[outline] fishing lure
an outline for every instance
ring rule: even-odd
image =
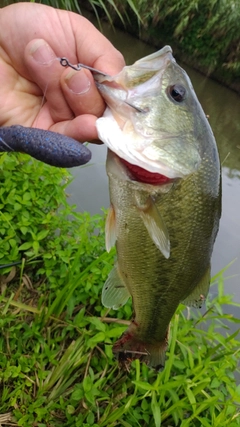
[[[53,132],[35,128],[29,128],[18,125],[12,125],[14,126],[0,128],[0,152],[23,152],[47,164],[58,167],[69,168],[86,164],[91,158],[91,151],[84,145],[69,137]]]

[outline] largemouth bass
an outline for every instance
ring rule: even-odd
[[[200,307],[208,294],[210,278],[210,260],[218,228],[221,209],[220,167],[217,148],[212,131],[186,73],[175,61],[170,47],[167,46],[159,51],[136,62],[131,66],[126,66],[116,77],[96,76],[98,87],[108,106],[103,117],[97,120],[98,137],[108,146],[107,169],[109,180],[111,205],[106,222],[106,246],[108,251],[116,243],[117,261],[104,286],[102,300],[104,306],[116,309],[126,303],[130,295],[133,301],[134,318],[123,336],[115,343],[113,350],[122,362],[138,358],[157,370],[164,366],[165,352],[167,348],[169,323],[180,302]]]

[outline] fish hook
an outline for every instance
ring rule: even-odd
[[[83,68],[84,68],[94,73],[96,73],[104,76],[105,77],[110,77],[109,75],[96,69],[91,67],[84,64],[79,63],[75,65],[71,64],[67,58],[65,57],[61,57],[60,59],[59,57],[60,65],[62,65],[64,67],[69,67],[77,71],[79,71]]]

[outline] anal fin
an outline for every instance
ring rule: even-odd
[[[110,308],[117,309],[124,305],[127,301],[130,296],[130,294],[123,281],[120,274],[118,268],[117,263],[113,268],[108,277],[104,285],[102,292],[102,303],[105,307]]]
[[[187,306],[191,306],[197,308],[201,308],[202,305],[204,301],[205,301],[209,291],[210,281],[210,266],[209,266],[198,284],[194,289],[194,290],[181,302]]]

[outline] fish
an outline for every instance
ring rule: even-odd
[[[58,133],[46,130],[35,128],[25,127],[18,125],[11,125],[13,126],[0,127],[0,152],[20,152],[28,154],[38,160],[55,167],[64,168],[70,168],[86,164],[91,158],[91,153],[88,148],[74,139]]]
[[[104,285],[102,293],[102,303],[106,308],[119,309],[132,297],[133,317],[129,327],[113,346],[113,352],[123,366],[127,367],[136,358],[158,371],[164,367],[169,338],[169,324],[180,302],[190,306],[200,307],[208,295],[211,270],[211,257],[221,214],[221,172],[218,151],[212,130],[195,93],[188,75],[175,61],[170,45],[137,61],[132,65],[126,66],[115,76],[94,75],[96,84],[107,105],[104,114],[96,123],[99,138],[108,148],[106,167],[109,180],[110,206],[106,221],[106,248],[108,252],[116,245],[116,262]]]

